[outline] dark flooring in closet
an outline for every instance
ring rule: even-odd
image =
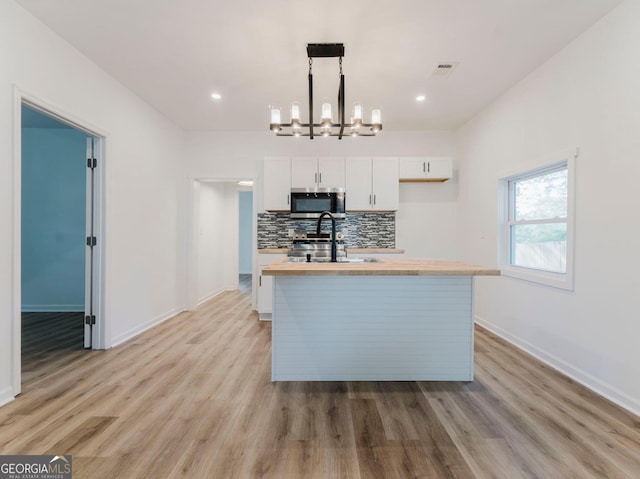
[[[72,362],[85,352],[83,343],[84,325],[83,320],[84,312],[22,312],[22,378],[23,392],[32,381],[39,379]]]

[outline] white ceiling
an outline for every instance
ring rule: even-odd
[[[275,104],[286,110],[291,101],[299,101],[306,112],[308,63],[306,43],[339,42],[345,43],[344,67],[347,109],[356,99],[364,104],[366,113],[374,103],[382,105],[385,130],[449,129],[461,125],[622,1],[618,0],[327,0],[315,2],[299,0],[238,0],[225,2],[208,0],[16,0],[84,54],[184,129],[223,130],[268,130],[268,105]],[[314,60],[314,98],[330,97],[336,109],[338,82],[337,59]],[[432,76],[433,69],[441,62],[460,62],[448,77]],[[427,95],[427,100],[419,105],[414,98],[420,93]],[[223,95],[217,103],[209,97],[214,91]]]

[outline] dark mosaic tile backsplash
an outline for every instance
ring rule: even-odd
[[[347,213],[345,220],[338,220],[336,224],[337,231],[342,231],[345,235],[345,246],[353,248],[395,248],[395,213]],[[257,239],[258,249],[277,248],[291,248],[291,240],[288,236],[288,230],[293,229],[311,232],[315,231],[317,220],[291,220],[288,213],[259,213],[257,220]],[[330,223],[329,219],[323,219],[322,232],[330,232]]]

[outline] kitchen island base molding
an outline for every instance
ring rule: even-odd
[[[273,296],[272,357],[272,381],[473,381],[473,276],[275,276]]]

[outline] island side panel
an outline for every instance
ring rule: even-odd
[[[397,380],[473,380],[473,354],[472,277],[466,276],[274,276],[272,337],[272,381]]]

